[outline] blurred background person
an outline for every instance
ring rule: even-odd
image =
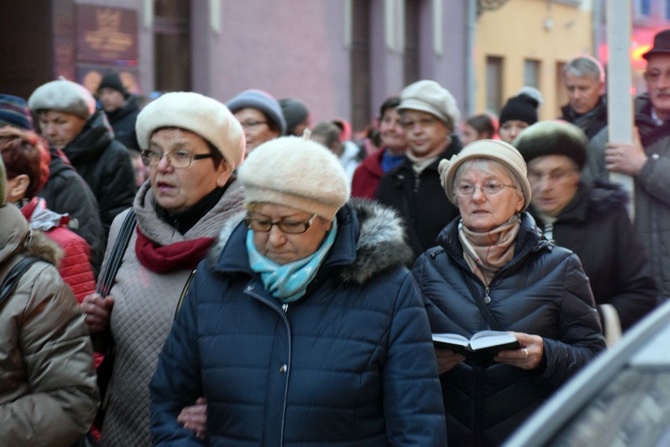
[[[355,170],[352,181],[352,196],[374,199],[380,181],[384,174],[390,171],[402,163],[408,146],[400,115],[397,109],[400,104],[400,97],[391,97],[382,103],[378,123],[381,148],[376,152],[366,157]]]
[[[286,130],[285,135],[303,136],[304,131],[311,128],[311,118],[307,106],[302,102],[293,98],[285,98],[279,100],[279,102],[283,116],[286,122]]]
[[[568,103],[561,108],[561,119],[578,126],[586,135],[588,139],[587,150],[587,162],[584,166],[582,174],[582,180],[589,180],[597,179],[608,180],[608,174],[604,160],[604,151],[608,138],[607,126],[608,122],[607,99],[605,93],[605,72],[600,62],[591,56],[581,55],[567,62],[563,67],[563,81],[568,97]]]
[[[76,299],[81,302],[85,296],[95,291],[95,278],[90,259],[90,247],[84,239],[67,228],[68,217],[51,211],[45,200],[36,195],[48,179],[50,156],[45,142],[33,132],[7,126],[0,129],[0,152],[7,172],[7,184],[5,198],[6,202],[17,206],[32,228],[43,232],[62,249],[63,254],[57,269],[66,283],[72,290]]]
[[[208,262],[200,267],[163,350],[151,385],[154,443],[158,446],[194,442],[193,433],[176,420],[181,409],[203,394],[207,401],[206,443],[214,445],[322,445],[413,446],[442,447],[446,445],[445,421],[427,315],[408,270],[402,267],[411,256],[395,213],[369,201],[349,203],[349,182],[335,155],[315,142],[296,137],[285,137],[266,143],[253,151],[238,170],[245,192],[246,218],[239,226],[227,225]]]
[[[527,128],[514,142],[515,147],[520,151],[528,165],[528,176],[532,189],[531,213],[547,238],[555,240],[557,244],[573,251],[578,255],[589,280],[606,335],[611,334],[607,340],[615,341],[622,329],[627,330],[657,305],[658,293],[645,252],[634,230],[626,209],[628,198],[625,192],[617,185],[598,179],[594,185],[581,181],[581,172],[587,160],[587,137],[580,128],[569,123],[556,121],[543,121]]]
[[[248,153],[264,142],[280,137],[286,133],[287,126],[279,102],[272,96],[268,93],[257,89],[250,89],[242,92],[227,102],[226,105],[243,127],[246,141],[246,151]]]
[[[522,93],[509,99],[501,110],[499,120],[499,128],[498,132],[500,139],[507,143],[511,143],[524,129],[538,121],[538,111],[539,103],[537,99],[526,94]]]
[[[0,436],[3,446],[20,446],[68,447],[74,444],[89,430],[98,406],[98,396],[91,344],[84,320],[70,289],[63,281],[54,265],[58,263],[58,247],[38,230],[31,230],[26,220],[16,206],[5,204],[6,182],[4,164],[0,162],[0,283],[4,283],[13,268],[30,256],[37,258],[19,278],[14,289],[9,291],[0,309]]]
[[[112,72],[105,75],[102,79],[98,87],[97,95],[107,118],[114,131],[114,137],[126,147],[139,153],[140,149],[137,140],[135,128],[136,119],[139,112],[139,107],[133,97],[123,84],[120,76],[116,73]]]
[[[462,145],[454,132],[460,116],[456,101],[449,91],[433,80],[422,80],[405,87],[401,93],[401,102],[397,109],[400,114],[408,145],[404,160],[399,166],[382,177],[377,190],[376,198],[379,202],[396,210],[402,218],[407,231],[408,242],[416,257],[429,248],[435,245],[437,236],[444,226],[458,215],[458,210],[444,195],[437,169],[440,159],[449,158],[460,151]]]
[[[233,173],[244,157],[244,134],[240,124],[224,105],[214,99],[190,92],[165,93],[146,106],[137,117],[137,133],[144,161],[150,168],[150,178],[138,191],[132,209],[136,216],[137,222],[109,295],[103,299],[98,293],[87,296],[81,306],[91,334],[99,334],[109,330],[115,344],[116,354],[112,375],[106,394],[106,413],[102,429],[101,445],[110,446],[151,446],[148,384],[154,372],[158,355],[171,326],[180,300],[197,265],[205,256],[223,224],[243,209],[243,192]],[[110,252],[126,214],[122,213],[116,220],[111,230],[108,248]]]
[[[105,237],[114,218],[121,212],[131,206],[136,190],[133,171],[127,148],[115,139],[103,111],[96,111],[95,99],[83,86],[62,78],[39,86],[31,95],[28,101],[29,108],[37,115],[40,132],[50,144],[64,152],[68,160],[90,187],[98,203],[99,213]]]
[[[497,135],[497,131],[495,121],[489,114],[478,114],[470,117],[463,123],[461,141],[463,145],[467,145],[475,141],[483,139],[495,139]]]
[[[68,216],[67,227],[85,239],[90,248],[90,254],[93,271],[96,277],[102,263],[105,245],[105,237],[99,214],[97,201],[88,185],[70,164],[65,155],[61,150],[49,144],[50,161],[48,168],[48,178],[45,185],[38,191],[38,196],[44,198],[52,211]],[[30,131],[34,131],[32,116],[27,103],[23,98],[10,95],[0,94],[0,127],[10,126],[17,129]]]
[[[347,144],[341,141],[341,131],[339,127],[331,122],[325,121],[317,124],[312,130],[310,136],[312,140],[328,148],[337,156],[339,161],[344,169],[350,184],[356,169],[360,162],[359,154],[361,149],[355,144]]]
[[[439,245],[429,250],[418,259],[413,269],[414,277],[424,298],[433,333],[456,333],[468,338],[477,332],[488,329],[511,332],[523,348],[498,352],[491,367],[464,362],[465,357],[447,349],[436,349],[447,420],[449,446],[498,446],[540,406],[557,389],[606,347],[587,278],[576,255],[540,236],[532,217],[525,211],[532,199],[525,161],[515,147],[498,140],[479,140],[467,146],[457,155],[440,163],[441,178],[449,200],[458,205],[461,214],[440,233]]]

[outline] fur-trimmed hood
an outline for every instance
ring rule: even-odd
[[[406,241],[405,229],[395,211],[366,199],[353,198],[337,213],[338,223],[338,235],[323,267],[336,267],[341,280],[345,283],[363,285],[377,274],[392,268],[406,266],[411,262],[413,255]],[[240,224],[246,213],[239,213],[224,224],[217,240],[208,254],[207,261],[208,265],[218,271],[245,270],[250,271],[247,257],[239,254],[246,253],[244,242],[245,229]],[[355,240],[355,247],[346,247],[349,240]]]
[[[57,266],[60,262],[63,253],[62,250],[41,231],[37,230],[31,230],[26,219],[24,218],[19,209],[12,205],[6,205],[0,208],[0,220],[1,224],[0,235],[0,263],[3,263],[16,254],[22,254],[26,256],[33,256],[38,257]]]

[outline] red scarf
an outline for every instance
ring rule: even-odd
[[[150,240],[142,233],[138,226],[135,251],[138,259],[143,266],[152,271],[158,273],[164,273],[178,269],[186,269],[193,270],[197,265],[206,255],[215,238],[205,237],[186,241],[178,242],[168,245],[162,246]]]

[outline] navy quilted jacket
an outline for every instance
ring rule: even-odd
[[[225,446],[444,446],[446,442],[444,411],[427,316],[411,274],[402,266],[411,254],[404,243],[402,231],[392,213],[376,205],[359,203],[355,209],[348,205],[338,212],[338,235],[332,249],[303,299],[283,307],[265,291],[261,280],[249,268],[244,239],[247,229],[237,225],[212,269],[201,264],[163,350],[152,384],[152,430],[156,445],[201,445],[192,435],[175,421],[180,409],[204,395],[208,401],[208,445]]]
[[[489,309],[503,330],[527,333],[543,337],[545,359],[536,370],[529,371],[500,363],[485,369],[461,363],[441,376],[450,446],[497,446],[564,382],[606,347],[588,280],[575,254],[540,237],[530,214],[524,213],[515,246],[515,255],[495,276],[486,291],[483,283],[471,272],[462,255],[463,250],[458,237],[458,218],[445,228],[438,239],[441,245],[430,250],[417,260],[413,273],[424,297],[432,329],[435,333],[450,332],[469,337],[480,330],[491,329],[473,299],[466,280],[484,297],[486,292],[490,297]]]

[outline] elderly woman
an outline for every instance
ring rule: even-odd
[[[226,105],[243,127],[246,140],[246,151],[250,152],[260,145],[267,141],[280,137],[286,132],[286,122],[284,118],[280,104],[275,98],[265,91],[254,89],[250,89],[242,92],[227,102]]]
[[[158,355],[172,324],[180,299],[197,264],[206,254],[224,223],[243,208],[243,193],[232,172],[244,157],[244,138],[241,126],[225,106],[216,100],[191,92],[167,93],[146,106],[138,116],[137,133],[145,163],[150,167],[150,179],[139,190],[132,208],[138,221],[108,297],[89,295],[82,304],[90,331],[96,333],[109,329],[116,345],[116,357],[105,405],[107,409],[102,432],[102,445],[151,446],[149,427],[149,381],[154,371]],[[114,222],[107,251],[106,263],[126,213],[122,213]]]
[[[245,189],[246,219],[236,227],[223,229],[221,242],[206,263],[201,264],[163,350],[152,385],[152,429],[155,445],[199,445],[191,431],[183,428],[176,419],[181,409],[203,394],[207,401],[207,439],[210,445],[286,445],[444,446],[447,439],[435,357],[425,310],[409,272],[403,266],[411,255],[395,213],[370,202],[349,203],[348,180],[336,156],[319,144],[296,137],[283,137],[256,148],[238,171]]]
[[[502,141],[480,140],[464,148],[460,154],[439,164],[443,185],[449,199],[459,207],[460,216],[445,227],[438,240],[440,245],[429,250],[417,260],[413,272],[421,290],[434,333],[456,333],[468,338],[480,330],[493,329],[512,332],[522,349],[505,350],[495,355],[491,366],[465,362],[463,356],[449,350],[437,349],[438,364],[446,412],[450,445],[486,446],[498,445],[565,381],[601,351],[605,345],[588,280],[576,255],[539,236],[533,220],[525,211],[530,202],[531,188],[526,176],[526,165],[518,150]]]
[[[27,221],[16,207],[5,202],[6,181],[4,165],[0,159],[0,294],[0,437],[2,446],[28,446],[69,447],[86,433],[93,419],[98,402],[98,393],[93,366],[93,352],[83,316],[69,287],[63,282],[54,264],[58,262],[58,247],[39,231],[30,229]],[[28,257],[38,257],[19,278],[13,291],[4,283]]]
[[[658,294],[646,253],[637,236],[626,210],[627,196],[618,186],[600,180],[583,182],[581,171],[587,162],[587,137],[581,129],[570,123],[558,121],[545,121],[534,124],[513,142],[528,164],[528,176],[532,189],[531,213],[537,220],[546,237],[573,251],[579,256],[589,280],[608,341],[614,342],[623,331],[627,330],[656,306]]]

